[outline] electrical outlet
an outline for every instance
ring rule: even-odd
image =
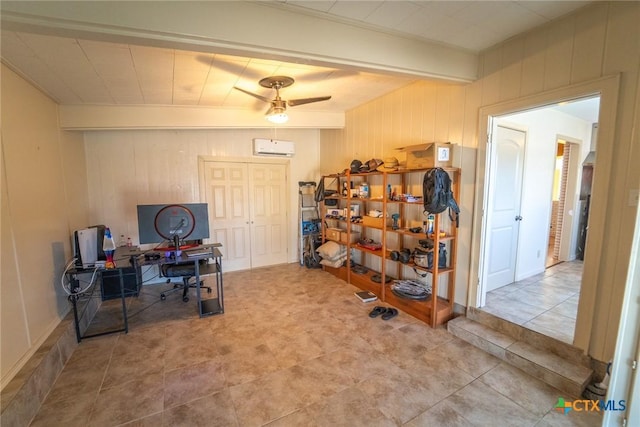
[[[629,191],[628,206],[632,207],[637,206],[638,206],[639,202],[640,194],[640,190],[638,189],[631,189]]]

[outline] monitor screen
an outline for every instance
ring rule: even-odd
[[[201,240],[209,238],[208,205],[204,203],[186,203],[178,204],[137,205],[139,237],[139,244],[148,244],[170,242],[177,236],[182,240]]]

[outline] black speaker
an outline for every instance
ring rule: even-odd
[[[101,286],[101,295],[103,301],[122,297],[121,296],[120,283],[120,274],[119,269],[108,270],[108,269],[101,272],[102,283]],[[140,279],[135,267],[122,268],[124,286],[125,296],[138,296]]]

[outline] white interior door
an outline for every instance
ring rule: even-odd
[[[484,287],[487,292],[513,282],[515,277],[518,243],[519,225],[522,218],[520,210],[524,162],[524,146],[526,138],[525,132],[500,125],[496,125],[493,132],[491,159],[491,174],[489,206],[485,252],[486,263],[485,268],[486,273]]]
[[[258,267],[277,264],[286,263],[288,259],[287,218],[287,198],[286,193],[287,185],[286,166],[281,164],[249,164],[250,223],[251,229],[251,261],[252,267]]]
[[[225,271],[231,271],[251,268],[250,220],[247,163],[219,162],[205,162],[205,193],[206,201],[209,205],[209,212],[210,234],[212,241],[222,244],[221,252],[223,253],[224,267]]]
[[[212,241],[221,243],[225,271],[234,271],[288,262],[287,195],[287,168],[284,164],[204,161],[205,200],[209,205],[210,234]]]

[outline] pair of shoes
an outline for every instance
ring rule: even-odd
[[[389,308],[381,306],[375,306],[369,314],[369,317],[374,318],[380,315],[383,320],[388,320],[398,315],[398,310],[394,308],[390,307]]]

